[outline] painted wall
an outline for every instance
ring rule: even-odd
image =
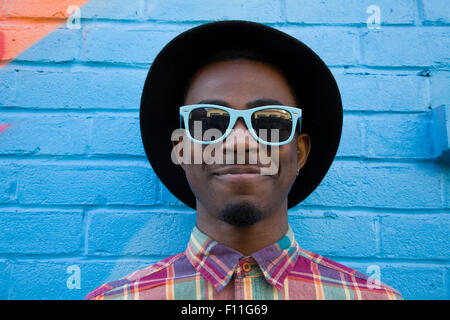
[[[435,151],[436,139],[448,140],[435,130],[433,109],[440,107],[447,110],[450,103],[450,3],[445,0],[353,1],[273,0],[219,1],[183,0],[130,0],[50,1],[0,0],[0,222],[0,299],[79,299],[104,282],[117,279],[184,249],[195,221],[195,212],[184,206],[165,189],[148,164],[140,139],[138,115],[141,90],[152,60],[165,44],[182,31],[206,22],[225,19],[243,19],[264,23],[293,35],[316,51],[331,69],[340,87],[345,111],[342,141],[337,157],[324,181],[304,202],[290,211],[289,221],[301,246],[371,275],[401,291],[406,299],[450,299],[450,165]]]

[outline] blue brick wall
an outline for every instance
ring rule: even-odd
[[[289,211],[289,221],[301,246],[366,273],[374,265],[380,268],[381,280],[402,292],[406,299],[450,299],[450,165],[437,160],[434,148],[433,110],[450,105],[450,3],[445,0],[360,1],[262,0],[184,0],[182,6],[179,0],[91,0],[81,8],[81,29],[71,29],[64,25],[33,45],[0,70],[0,125],[11,124],[0,135],[0,299],[80,299],[96,287],[183,250],[195,221],[195,213],[182,204],[161,184],[148,163],[140,140],[139,125],[139,101],[146,74],[155,56],[178,33],[205,22],[226,19],[246,19],[273,26],[302,40],[321,56],[335,76],[341,91],[344,108],[344,128],[338,155],[328,174],[316,191],[301,204]],[[381,13],[379,29],[369,29],[367,7],[377,5]],[[71,265],[80,269],[79,286],[70,286]]]

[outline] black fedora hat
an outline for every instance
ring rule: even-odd
[[[187,83],[202,62],[210,56],[225,50],[234,49],[247,49],[256,52],[262,52],[267,56],[283,71],[291,86],[302,110],[302,131],[311,137],[311,150],[307,160],[292,187],[288,196],[288,208],[293,207],[302,201],[315,190],[325,176],[331,165],[337,152],[341,136],[343,112],[340,94],[335,80],[325,63],[307,46],[293,37],[274,28],[259,23],[239,20],[228,20],[206,23],[188,30],[178,35],[165,46],[155,58],[148,73],[142,93],[140,111],[140,128],[144,148],[153,170],[168,190],[189,207],[196,209],[196,199],[190,188],[183,169],[170,159],[173,146],[171,139],[172,132],[180,126],[179,117],[179,107],[183,105],[184,91]]]

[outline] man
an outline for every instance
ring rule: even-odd
[[[297,40],[279,31],[257,23],[241,21],[224,21],[206,24],[187,31],[170,42],[155,59],[146,81],[141,104],[141,129],[144,146],[152,167],[165,185],[188,206],[196,209],[197,220],[186,250],[117,281],[103,285],[87,295],[86,299],[402,299],[397,291],[381,283],[374,283],[365,275],[321,256],[300,248],[288,223],[288,209],[299,203],[313,191],[324,177],[334,158],[339,144],[342,122],[342,109],[339,92],[331,74],[325,65],[312,51]],[[184,130],[180,139],[173,139],[175,130],[181,126]],[[196,152],[201,155],[201,161],[195,161]],[[214,133],[207,138],[208,130]]]

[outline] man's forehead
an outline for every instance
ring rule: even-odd
[[[279,71],[268,64],[256,61],[244,60],[237,63],[234,61],[224,61],[212,63],[202,68],[192,79],[188,88],[186,98],[186,104],[191,104],[206,103],[201,101],[223,100],[218,103],[208,103],[232,107],[235,105],[251,107],[274,104],[279,105],[291,105],[295,104],[295,100],[291,93],[289,85],[287,81]]]

